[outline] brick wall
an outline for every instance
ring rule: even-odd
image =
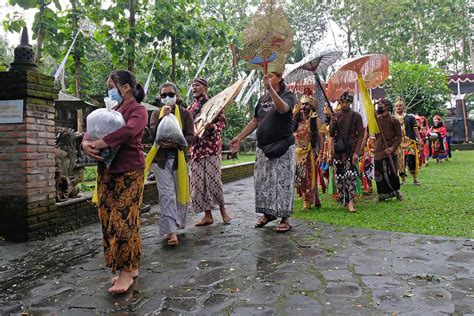
[[[57,209],[59,216],[55,229],[55,233],[59,233],[75,229],[85,225],[98,222],[96,206],[90,202],[92,194],[91,192],[81,192],[82,197],[59,203],[57,203]],[[222,168],[222,181],[225,183],[245,178],[253,175],[254,162],[250,162]],[[158,194],[155,181],[150,181],[145,184],[144,195],[144,204],[154,205],[158,203]]]
[[[244,178],[253,176],[254,172],[254,162],[249,162],[245,163],[237,164],[235,165],[222,167],[222,169],[221,178],[223,183],[228,183],[230,182],[239,180]]]
[[[10,239],[19,241],[40,238],[49,234],[51,229],[56,226],[58,218],[55,200],[55,121],[54,99],[58,96],[52,78],[33,71],[20,71],[0,72],[0,100],[23,100],[24,105],[23,114],[23,122],[18,124],[0,124],[0,206],[0,233]]]

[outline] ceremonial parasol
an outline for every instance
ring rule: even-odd
[[[336,71],[330,78],[328,82],[328,89],[327,94],[330,100],[336,101],[345,91],[353,91],[356,83],[358,82],[358,76],[361,75],[366,87],[369,88],[374,88],[381,84],[389,75],[389,59],[387,55],[381,54],[368,54],[354,59],[345,64]]]
[[[276,0],[263,0],[248,25],[244,31],[244,46],[239,54],[241,58],[249,63],[250,68],[262,68],[265,75],[267,72],[268,63],[273,63],[278,64],[278,68],[284,69],[284,64],[288,53],[292,47],[293,33],[281,7]]]
[[[369,133],[374,134],[380,133],[383,141],[384,147],[388,148],[385,136],[380,128],[377,116],[375,112],[373,104],[368,92],[368,88],[374,88],[382,83],[389,75],[389,59],[387,55],[381,54],[368,54],[352,60],[341,67],[331,76],[328,82],[328,96],[335,101],[344,92],[350,90],[354,90],[355,85],[358,85],[362,98],[365,113],[367,117]],[[390,154],[388,156],[393,173],[397,174],[397,169]]]
[[[312,54],[305,57],[299,62],[294,64],[288,65],[288,67],[283,75],[286,83],[290,83],[298,81],[303,80],[309,77],[325,71],[341,57],[342,52],[332,49],[326,50],[318,54]]]
[[[207,101],[203,106],[200,112],[200,115],[196,118],[195,125],[195,133],[200,137],[204,134],[206,125],[213,122],[220,112],[236,98],[240,91],[244,83],[245,79],[240,79],[233,84],[222,91],[218,94]]]
[[[283,75],[285,82],[290,83],[303,80],[314,75],[315,83],[315,95],[318,102],[317,112],[320,119],[324,121],[324,104],[327,104],[332,111],[329,100],[319,78],[318,74],[325,71],[341,57],[342,52],[333,49],[322,52],[318,54],[312,54],[304,58],[299,62],[291,65],[286,69]]]

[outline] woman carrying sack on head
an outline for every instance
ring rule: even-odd
[[[122,114],[126,125],[111,133],[99,140],[91,141],[85,136],[82,146],[86,154],[98,161],[97,174],[99,219],[102,225],[103,239],[106,266],[112,269],[113,274],[119,269],[119,275],[112,278],[112,287],[108,289],[109,293],[125,293],[133,283],[133,278],[138,276],[138,272],[142,247],[140,233],[140,210],[144,181],[145,160],[142,142],[143,133],[148,121],[147,110],[139,103],[144,99],[145,93],[141,84],[137,83],[134,74],[128,71],[117,70],[111,73],[106,82],[109,98],[118,102],[114,109]],[[114,150],[118,148],[117,153],[109,168],[106,167],[100,154],[100,150],[107,149]]]
[[[178,245],[179,242],[176,233],[176,228],[184,229],[186,224],[187,212],[187,208],[189,200],[189,178],[187,168],[187,144],[192,144],[194,137],[194,125],[192,117],[189,111],[182,107],[178,89],[174,83],[170,82],[166,82],[160,86],[159,90],[162,107],[152,114],[150,122],[151,133],[154,138],[160,139],[158,150],[152,165],[152,169],[155,176],[159,197],[159,203],[161,211],[160,227],[160,235],[166,236],[167,244],[171,246]],[[160,127],[160,123],[169,115],[173,115],[176,117],[186,142],[186,146],[179,143],[178,137],[170,137],[162,140],[157,133]],[[187,190],[187,197],[180,198],[180,189]]]
[[[288,232],[291,228],[289,220],[292,213],[295,178],[295,162],[294,158],[295,148],[294,144],[292,111],[296,103],[296,97],[292,92],[287,90],[282,75],[284,68],[284,63],[279,66],[275,63],[269,63],[268,68],[268,75],[263,75],[263,80],[267,93],[259,99],[254,116],[241,133],[230,142],[232,152],[237,152],[240,146],[240,142],[257,128],[257,146],[254,176],[255,184],[255,200],[256,212],[264,214],[257,221],[254,227],[262,227],[274,220],[281,218],[280,222],[275,228],[275,232]]]

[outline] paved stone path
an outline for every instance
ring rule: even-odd
[[[211,227],[197,228],[191,226],[196,216],[191,216],[190,225],[180,236],[181,245],[174,249],[165,245],[157,235],[158,207],[143,216],[143,264],[140,276],[130,292],[124,295],[110,295],[106,293],[111,278],[103,265],[99,224],[92,225],[44,241],[18,244],[0,241],[0,313],[19,313],[24,311],[36,314],[55,312],[68,315],[80,315],[109,313],[117,315],[129,314],[158,313],[165,315],[190,314],[257,315],[438,315],[446,314],[474,315],[474,244],[472,240],[375,231],[293,220],[293,230],[287,234],[277,234],[272,231],[273,223],[262,229],[253,228],[254,221],[253,180],[251,178],[224,185],[229,210],[235,218],[231,225],[216,223]]]

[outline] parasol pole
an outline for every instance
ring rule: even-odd
[[[315,80],[316,84],[317,84],[323,93],[323,95],[332,114],[334,111],[332,107],[324,89],[323,88],[318,75],[319,74],[315,73]]]
[[[388,147],[385,136],[381,128],[381,127],[377,114],[375,114],[375,118],[381,135],[382,136],[383,144],[386,150]],[[388,157],[392,170],[396,176],[397,174],[398,176],[398,171],[396,167],[395,166],[392,156],[393,152],[392,154],[388,155]]]

